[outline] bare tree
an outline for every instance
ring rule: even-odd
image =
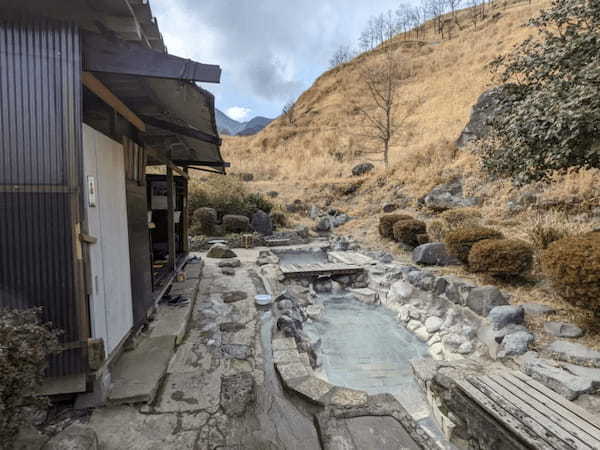
[[[391,45],[386,45],[384,49],[383,61],[375,67],[369,67],[361,72],[361,80],[368,94],[368,100],[367,104],[355,105],[365,119],[365,125],[368,131],[364,136],[379,142],[381,147],[376,150],[362,153],[374,153],[381,154],[387,171],[389,167],[389,151],[392,140],[400,130],[410,113],[414,110],[414,106],[410,107],[407,106],[399,118],[398,109],[400,102],[398,96],[401,81],[409,76],[409,72],[403,69],[395,57]]]
[[[340,65],[350,61],[354,56],[354,52],[349,45],[340,45],[336,50],[332,56],[329,61],[330,68],[334,68]]]
[[[282,111],[282,115],[289,125],[295,125],[296,121],[295,112],[295,102],[292,100],[290,100],[283,106]]]
[[[462,0],[446,0],[446,2],[452,13],[452,16],[455,21],[456,19],[456,8],[457,10],[460,6],[462,2]]]

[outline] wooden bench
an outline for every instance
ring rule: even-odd
[[[354,266],[354,265],[330,263],[324,263],[320,264],[289,264],[280,266],[282,272],[285,277],[290,278],[318,276],[322,276],[326,275],[330,276],[339,275],[346,275],[359,273],[364,271],[363,267]]]
[[[462,380],[454,380],[459,391],[476,404],[491,420],[487,421],[489,426],[497,426],[512,444],[505,446],[501,443],[501,448],[527,449],[600,449],[600,421],[585,410],[554,392],[538,382],[520,372],[507,372],[492,375],[468,377]],[[471,411],[462,418],[471,421],[478,414]]]

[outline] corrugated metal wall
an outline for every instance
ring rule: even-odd
[[[19,308],[43,306],[45,318],[64,331],[62,342],[77,343],[87,336],[85,304],[82,300],[81,258],[73,240],[80,207],[79,190],[81,163],[81,98],[79,33],[74,25],[26,20],[11,22],[0,20],[0,305]],[[55,376],[82,372],[86,367],[82,349],[72,349],[53,359],[48,375]]]

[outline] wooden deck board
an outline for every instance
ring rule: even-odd
[[[457,380],[457,385],[461,391],[482,408],[502,426],[517,437],[535,448],[588,450],[600,448],[600,428],[595,418],[581,408],[560,396],[526,375],[519,372],[507,372],[485,376],[473,376],[463,380]]]
[[[364,271],[364,268],[354,265],[334,263],[323,263],[321,264],[291,264],[281,265],[280,268],[284,276],[288,276],[292,277],[297,276],[326,275],[340,275],[358,273]]]

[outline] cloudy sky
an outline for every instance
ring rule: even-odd
[[[215,94],[217,107],[237,120],[247,120],[257,115],[272,117],[279,115],[284,104],[306,90],[327,67],[330,56],[340,44],[355,44],[370,16],[398,6],[400,0],[152,0],[151,5],[170,53],[207,63],[220,65],[223,71],[221,85],[202,85]]]

